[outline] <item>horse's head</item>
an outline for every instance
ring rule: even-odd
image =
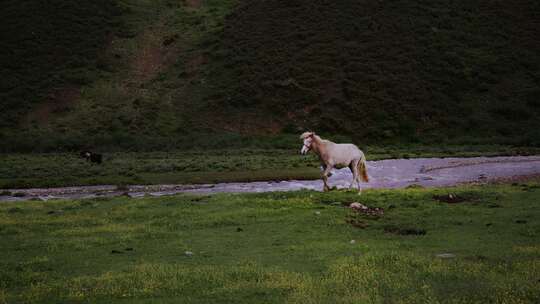
[[[304,132],[300,137],[303,141],[303,146],[301,150],[301,154],[306,154],[310,151],[312,147],[312,143],[314,138],[315,133],[313,132]]]

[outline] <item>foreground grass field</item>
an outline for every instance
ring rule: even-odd
[[[314,155],[303,156],[299,154],[300,144],[291,143],[288,149],[240,149],[174,152],[128,152],[104,153],[104,164],[94,165],[81,159],[77,153],[15,154],[0,154],[0,188],[58,187],[63,186],[109,184],[117,185],[136,184],[199,183],[301,179],[316,179],[320,177],[319,163]],[[368,160],[375,160],[391,158],[426,157],[450,157],[540,154],[540,149],[529,147],[522,148],[496,145],[478,146],[446,146],[442,147],[393,145],[384,148],[371,146],[361,148],[366,152]]]
[[[121,198],[99,200],[4,203],[0,205],[0,246],[2,253],[0,264],[0,303],[98,303],[351,303],[536,303],[540,297],[540,181],[523,184],[477,186],[441,189],[418,189],[365,191],[361,197],[349,192],[300,192],[239,195],[183,196],[135,199]],[[385,208],[382,217],[363,216],[342,206],[358,199],[368,206]],[[466,200],[456,204],[441,203],[433,196],[451,194]],[[436,256],[444,253],[456,256],[450,259]]]

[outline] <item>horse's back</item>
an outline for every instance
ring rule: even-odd
[[[334,144],[331,150],[332,150],[331,154],[336,164],[340,163],[346,165],[347,165],[353,160],[359,160],[362,156],[363,153],[356,145],[347,143],[348,144]]]

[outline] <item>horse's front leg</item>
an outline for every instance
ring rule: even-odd
[[[332,170],[333,166],[327,165],[325,166],[324,167],[324,171],[322,175],[324,185],[323,187],[323,191],[329,191],[330,189],[330,188],[327,181],[328,181],[328,177],[331,175],[330,171]]]
[[[322,169],[322,173],[324,173],[327,167],[327,165],[325,164],[323,164],[321,165]],[[330,171],[327,175],[327,177],[331,177],[333,175]]]

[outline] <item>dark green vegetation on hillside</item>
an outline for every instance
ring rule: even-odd
[[[504,1],[424,0],[376,1],[360,0],[334,1],[282,0],[260,1],[236,0],[176,1],[168,0],[146,1],[130,0],[73,2],[25,0],[8,2],[2,10],[2,71],[3,75],[0,138],[2,151],[64,150],[83,146],[154,150],[192,147],[191,139],[203,134],[213,134],[209,141],[225,136],[233,141],[241,137],[249,147],[253,135],[295,133],[306,128],[336,134],[343,134],[361,142],[487,143],[536,146],[540,144],[540,77],[539,2],[531,0]]]
[[[199,1],[187,1],[159,0],[153,1],[119,0],[106,3],[116,3],[121,9],[121,14],[107,20],[118,22],[118,26],[112,30],[105,45],[99,45],[99,64],[86,63],[85,68],[95,71],[91,82],[83,84],[75,83],[72,88],[60,82],[53,90],[52,98],[36,103],[20,95],[11,112],[24,112],[17,116],[18,121],[0,129],[0,151],[53,151],[75,149],[83,147],[102,147],[114,149],[163,150],[172,147],[185,147],[198,142],[197,135],[209,131],[190,124],[190,118],[198,113],[196,106],[198,100],[191,89],[202,82],[199,73],[206,60],[201,55],[201,43],[204,35],[219,27],[218,23],[231,8],[233,1],[205,1],[204,7],[198,7]],[[57,6],[59,17],[65,22],[73,22],[70,11]],[[219,134],[208,141],[228,139],[233,136],[233,142],[239,135]],[[86,19],[94,19],[96,12],[89,9],[79,22],[84,23]],[[74,69],[69,66],[59,66],[61,75],[69,75]],[[43,71],[35,70],[32,75],[47,79],[48,71],[43,67]],[[21,85],[20,90],[25,91],[32,85],[28,82]],[[22,62],[24,57],[11,59],[16,62]],[[49,92],[44,89],[42,93],[48,96]],[[86,0],[80,4],[84,8]],[[60,60],[68,60],[63,55]]]
[[[105,63],[103,53],[112,35],[112,30],[120,28],[119,17],[122,11],[115,1],[99,0],[66,1],[60,0],[40,1],[36,0],[10,0],[2,2],[2,8],[0,12],[0,72],[2,76],[0,83],[0,128],[16,128],[23,114],[28,112],[38,104],[46,102],[67,103],[62,99],[70,96],[54,95],[62,89],[78,95],[72,91],[80,86],[91,83],[101,76],[100,71]],[[67,104],[57,104],[57,110],[61,110]]]
[[[449,138],[487,136],[470,141],[491,141],[516,135],[517,142],[539,144],[540,84],[540,3],[536,1],[466,1],[428,0],[376,1],[368,0],[322,1],[303,0],[275,1],[246,1],[226,19],[222,41],[224,53],[214,61],[224,61],[225,66],[214,71],[216,75],[225,75],[216,81],[219,85],[218,104],[226,103],[241,119],[245,112],[258,111],[262,120],[270,112],[281,123],[350,135],[355,138],[388,139],[410,141],[431,139],[435,143]]]
[[[0,205],[0,246],[3,250],[0,265],[0,302],[51,303],[67,302],[132,303],[253,303],[257,302],[274,303],[536,303],[540,295],[538,276],[540,272],[540,183],[454,188],[434,190],[365,191],[360,199],[356,193],[338,192],[329,193],[307,192],[236,195],[192,196],[134,199],[123,198],[75,201],[4,203]],[[360,200],[367,206],[385,208],[383,217],[367,219],[354,214],[341,204]],[[457,205],[435,201],[432,196],[453,193],[467,200]],[[351,217],[357,223],[368,224],[366,229],[350,226]],[[444,259],[435,256],[442,253],[454,254],[456,258]],[[425,230],[425,235],[405,234]]]

